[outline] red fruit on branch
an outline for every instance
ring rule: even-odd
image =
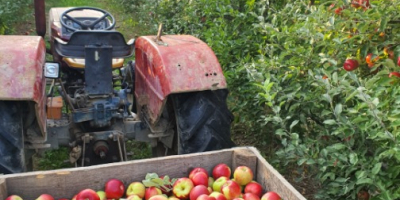
[[[390,74],[389,72],[389,77],[395,76],[400,78],[400,73],[398,72],[391,72]]]
[[[358,68],[359,65],[357,60],[352,59],[348,59],[344,62],[343,67],[346,71],[352,71]]]

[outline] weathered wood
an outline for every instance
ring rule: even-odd
[[[1,178],[0,179],[0,200],[6,199],[8,195],[7,190],[5,179]]]
[[[260,183],[267,191],[274,191],[278,193],[283,199],[294,200],[306,200],[306,198],[301,195],[286,179],[267,162],[261,155],[258,151],[258,150],[252,147],[252,149],[255,154],[258,158],[257,169],[256,181]]]
[[[232,165],[232,150],[223,150],[223,151],[192,154],[173,156],[158,158],[124,162],[79,168],[25,173],[5,176],[8,190],[8,194],[18,194],[24,199],[36,199],[41,193],[46,193],[50,194],[56,198],[71,198],[82,189],[89,188],[96,190],[103,189],[106,181],[112,178],[116,178],[122,180],[126,185],[134,181],[142,181],[147,173],[154,172],[160,175],[168,175],[173,178],[177,178],[187,176],[190,170],[196,167],[203,167],[211,173],[212,167],[219,163],[223,162],[229,165]]]
[[[239,166],[245,166],[249,167],[255,174],[257,171],[257,162],[259,158],[254,154],[254,149],[253,149],[250,147],[243,147],[239,148],[233,148],[234,152],[232,156],[232,172]]]
[[[103,189],[105,182],[113,177],[122,180],[126,186],[131,182],[136,181],[142,181],[145,177],[147,173],[154,172],[160,175],[168,175],[173,178],[177,178],[187,176],[192,169],[196,167],[203,167],[211,174],[213,167],[220,163],[225,163],[234,169],[238,166],[243,165],[249,166],[255,173],[255,179],[263,185],[268,190],[273,190],[280,194],[284,199],[291,200],[304,200],[306,199],[276,171],[260,154],[254,147],[241,147],[230,149],[208,152],[173,156],[108,164],[79,168],[74,168],[58,170],[33,172],[8,175],[5,175],[0,178],[0,200],[11,194],[18,194],[24,199],[36,199],[40,194],[47,193],[53,195],[56,199],[63,198],[71,198],[78,192],[83,189],[88,188],[99,190]]]

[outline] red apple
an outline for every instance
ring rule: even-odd
[[[282,200],[282,198],[276,193],[271,191],[266,193],[262,196],[261,200]]]
[[[203,194],[199,196],[196,200],[217,200],[215,198],[205,194]]]
[[[131,194],[133,195],[129,195],[127,198],[127,200],[142,200],[142,198],[135,194]]]
[[[94,190],[90,189],[85,189],[81,191],[77,194],[75,199],[78,200],[100,200],[100,198],[96,192]]]
[[[196,200],[197,198],[198,197],[203,194],[209,195],[210,193],[207,187],[203,185],[198,185],[196,186],[191,190],[189,195],[190,199],[191,200]]]
[[[133,182],[129,184],[127,189],[126,192],[126,196],[129,196],[134,194],[140,196],[138,197],[143,198],[145,195],[145,190],[146,190],[144,185],[142,184],[144,183],[138,182]]]
[[[194,184],[193,183],[189,178],[184,177],[176,180],[173,186],[173,192],[174,196],[175,196],[180,199],[185,199],[189,198],[190,191],[194,188]]]
[[[249,183],[245,186],[244,191],[246,193],[252,193],[256,195],[257,195],[260,199],[263,191],[263,187],[258,183],[254,181],[253,181]]]
[[[236,182],[232,180],[229,180],[225,182],[221,188],[221,193],[225,196],[227,200],[234,200],[232,199],[236,198],[240,197],[241,193],[241,189],[240,185]]]
[[[243,199],[246,200],[260,200],[260,197],[255,194],[251,193],[246,193],[243,195]]]
[[[216,191],[215,191],[213,192],[208,196],[214,197],[216,200],[226,200],[225,196],[221,193]]]
[[[208,186],[208,175],[206,173],[202,172],[198,172],[196,173],[191,177],[193,178],[190,178],[195,186],[200,185]]]
[[[12,195],[8,196],[5,200],[23,200],[20,196],[16,195]]]
[[[106,193],[103,191],[98,191],[96,192],[100,199],[101,200],[107,200]]]
[[[243,198],[237,197],[239,198],[235,198],[232,200],[245,200]]]
[[[72,199],[70,200],[76,200],[77,195],[78,194],[74,195]]]
[[[107,199],[118,199],[122,197],[124,195],[125,191],[125,187],[122,181],[121,181],[117,179],[111,179],[106,182],[104,191],[105,191]]]
[[[206,169],[199,167],[195,168],[189,173],[189,179],[192,179],[193,175],[197,173],[198,172],[202,172],[206,174],[208,177],[208,173]]]
[[[224,183],[229,180],[229,178],[222,176],[223,177],[218,177],[220,178],[216,179],[213,185],[213,190],[219,192],[221,192],[221,188]]]
[[[47,194],[42,194],[35,200],[54,200],[54,199],[51,195]]]
[[[253,173],[251,169],[249,167],[245,166],[238,166],[234,171],[233,176],[236,182],[240,185],[246,185],[252,181],[253,179]]]
[[[155,195],[149,198],[151,199],[148,200],[168,200],[167,196],[161,194],[159,195]]]
[[[145,200],[149,200],[152,196],[158,195],[161,195],[162,193],[163,192],[159,189],[153,186],[150,187],[145,190]]]
[[[212,173],[213,177],[215,180],[222,176],[229,178],[230,178],[231,174],[231,170],[229,166],[223,163],[216,165],[213,169]]]

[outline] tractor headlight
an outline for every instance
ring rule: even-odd
[[[44,69],[44,73],[46,78],[52,78],[54,79],[59,77],[59,64],[57,63],[45,63]]]

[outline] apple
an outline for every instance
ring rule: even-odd
[[[174,196],[175,196],[180,199],[185,199],[189,198],[190,192],[194,187],[194,185],[192,181],[189,178],[183,177],[176,180],[173,186],[173,192]]]
[[[204,173],[208,176],[208,173],[206,169],[200,167],[196,167],[198,168],[195,168],[190,172],[188,177],[190,178],[188,179],[192,179],[193,175],[199,172],[203,172]]]
[[[261,200],[282,200],[282,198],[276,193],[272,191],[265,193],[261,198]]]
[[[198,172],[196,173],[191,177],[193,178],[190,178],[195,186],[200,185],[208,186],[208,175],[206,173],[202,172]]]
[[[245,186],[244,191],[244,193],[252,193],[256,195],[257,195],[260,199],[263,191],[263,187],[258,183],[254,181],[253,181],[249,183]]]
[[[74,195],[72,199],[70,200],[76,200],[77,195],[78,194]]]
[[[222,176],[229,178],[230,178],[231,174],[231,170],[229,166],[223,163],[216,165],[213,169],[212,173],[213,177],[215,180]]]
[[[163,194],[162,193],[162,191],[160,189],[153,186],[146,188],[145,193],[145,200],[149,200],[152,196],[159,195]]]
[[[151,199],[148,200],[168,200],[168,197],[164,195],[160,194],[159,195],[155,195],[149,198]]]
[[[205,194],[203,194],[199,196],[196,200],[217,200],[215,198]]]
[[[142,200],[142,198],[135,194],[134,194],[127,196],[127,200]]]
[[[234,200],[232,199],[236,198],[240,197],[241,193],[241,189],[240,185],[236,182],[232,180],[228,180],[222,185],[221,189],[221,193],[225,196],[227,200]]]
[[[20,196],[16,195],[12,195],[8,196],[5,200],[23,200]]]
[[[51,195],[47,194],[42,194],[35,200],[54,200],[54,199]]]
[[[208,196],[214,197],[216,200],[226,200],[225,196],[221,193],[216,191],[215,191],[213,192]]]
[[[100,200],[100,197],[99,196],[94,190],[90,189],[85,189],[81,191],[77,194],[75,199],[78,200]]]
[[[126,196],[129,196],[134,194],[140,196],[138,197],[143,198],[145,195],[145,189],[146,191],[144,184],[140,182],[133,182],[129,184],[126,191]]]
[[[179,199],[178,198],[174,196],[171,196],[167,199],[170,200],[181,200]]]
[[[214,191],[213,190],[211,187],[207,187],[208,190],[210,194]]]
[[[106,193],[103,191],[98,191],[96,192],[100,199],[101,200],[107,200]]]
[[[235,198],[232,200],[245,200],[243,198],[237,197],[239,198]]]
[[[243,195],[243,199],[246,200],[260,200],[260,197],[253,193],[246,193]]]
[[[213,190],[219,192],[221,191],[221,188],[224,183],[229,180],[229,178],[222,176],[223,177],[218,177],[220,178],[216,179],[213,185]]]
[[[209,195],[210,193],[210,192],[206,186],[202,185],[198,185],[194,187],[190,192],[189,196],[190,200],[196,200],[200,195],[204,194]],[[204,172],[199,172],[202,173]]]
[[[105,191],[107,199],[118,199],[122,197],[124,195],[125,191],[125,187],[122,181],[121,181],[117,179],[111,179],[106,182],[104,191]]]
[[[249,167],[245,166],[238,166],[234,171],[233,176],[235,180],[238,184],[244,186],[242,185],[247,185],[249,183],[253,180],[253,173],[251,169]]]
[[[208,181],[208,186],[212,188],[213,184],[215,181],[213,177],[209,176]]]

